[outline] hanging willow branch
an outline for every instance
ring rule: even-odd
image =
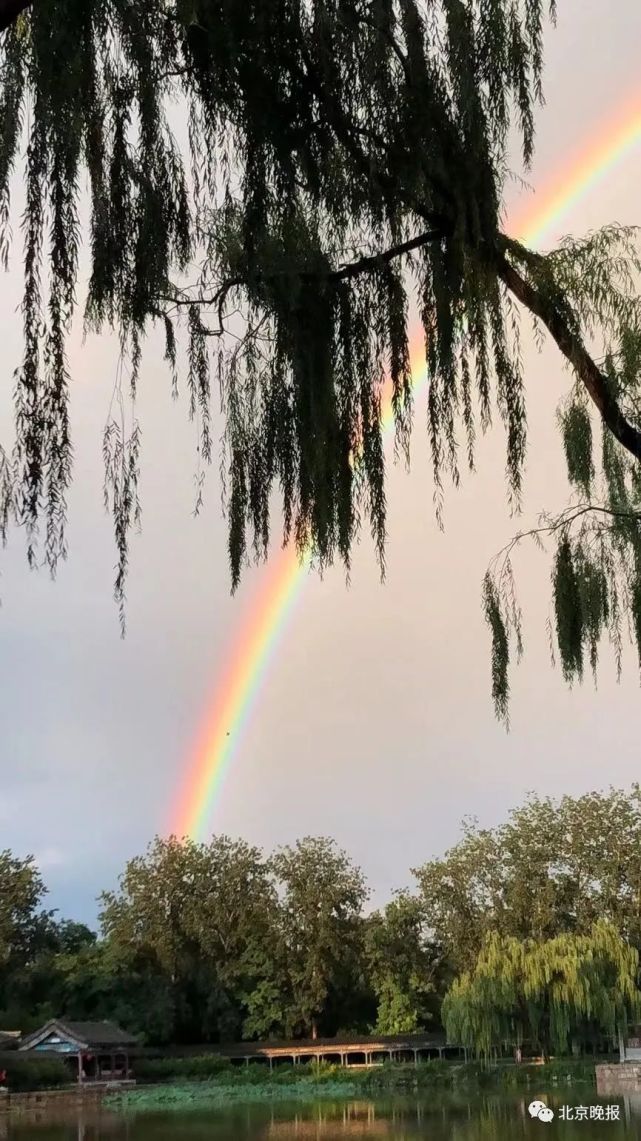
[[[624,940],[614,925],[602,919],[586,934],[564,933],[548,940],[519,939],[493,932],[488,936],[473,969],[457,978],[443,1001],[443,1013],[449,1040],[460,1042],[487,1058],[494,1047],[524,1041],[537,1043],[545,1057],[569,1050],[571,1038],[587,1020],[611,1039],[626,1031],[628,1023],[638,1017],[641,1010],[641,996],[637,984],[639,964],[637,950]]]
[[[428,428],[439,512],[446,477],[458,482],[461,438],[472,469],[476,437],[497,417],[505,429],[507,494],[518,506],[526,446],[526,392],[515,328],[516,302],[550,333],[575,375],[577,389],[561,429],[571,479],[584,490],[603,476],[606,507],[636,513],[636,468],[641,449],[637,362],[641,345],[634,233],[614,226],[544,257],[505,237],[500,228],[509,128],[517,128],[526,169],[533,154],[535,108],[542,100],[542,40],[546,15],[542,0],[255,0],[238,5],[212,0],[0,0],[0,255],[8,257],[11,235],[10,179],[21,154],[25,156],[23,359],[15,381],[15,448],[0,455],[0,525],[23,524],[31,563],[43,555],[52,572],[65,552],[66,497],[73,473],[66,340],[76,306],[79,248],[85,239],[92,263],[84,316],[88,329],[113,328],[131,359],[133,404],[146,332],[161,326],[172,389],[186,381],[190,414],[198,424],[198,493],[212,452],[211,379],[219,380],[224,416],[224,471],[232,585],[237,584],[250,550],[266,555],[277,495],[287,538],[309,546],[321,567],[339,557],[346,565],[361,524],[370,526],[382,569],[386,530],[385,471],[381,420],[383,379],[390,378],[398,447],[406,452],[413,418],[407,320],[412,301],[421,313],[428,373]],[[119,553],[115,591],[122,614],[130,528],[138,516],[137,481],[140,435],[109,427],[105,441],[106,497]],[[507,713],[507,669],[518,609],[489,576],[484,592],[493,635],[493,691],[499,713]],[[554,591],[572,639],[595,638],[595,609],[568,618],[580,589],[567,589],[580,554],[562,548]],[[617,522],[605,574],[613,614],[612,574],[630,573],[636,529]],[[606,441],[599,471],[591,454],[589,400],[603,423]],[[87,174],[91,212],[89,232],[82,234],[78,200]],[[581,673],[577,647],[564,663],[568,677]],[[179,144],[170,124],[185,118]]]

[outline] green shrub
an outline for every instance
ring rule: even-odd
[[[72,1083],[73,1078],[68,1065],[63,1059],[11,1056],[0,1060],[0,1069],[4,1069],[7,1075],[6,1084],[11,1092],[26,1092],[58,1087]]]
[[[178,1079],[203,1080],[223,1074],[227,1074],[232,1068],[231,1062],[213,1053],[201,1056],[193,1057],[137,1058],[132,1060],[132,1068],[135,1078],[140,1081],[160,1082]]]
[[[327,1082],[319,1086],[310,1079],[302,1078],[291,1084],[266,1081],[260,1084],[249,1081],[192,1083],[185,1086],[167,1085],[115,1092],[106,1098],[104,1104],[110,1108],[127,1112],[153,1111],[175,1109],[180,1110],[205,1108],[209,1106],[227,1106],[233,1104],[287,1101],[314,1101],[321,1097],[325,1099],[353,1097],[358,1093],[358,1085],[345,1082]]]

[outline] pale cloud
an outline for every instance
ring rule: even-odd
[[[69,855],[58,848],[50,845],[34,855],[34,861],[42,873],[55,868],[59,868],[69,863]]]

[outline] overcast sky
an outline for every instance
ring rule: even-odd
[[[627,784],[639,776],[640,694],[635,656],[630,653],[622,685],[615,684],[613,661],[604,651],[598,692],[590,683],[570,693],[549,663],[545,621],[549,611],[549,560],[529,548],[515,562],[526,616],[526,658],[513,677],[512,728],[509,734],[495,721],[489,695],[489,644],[480,606],[481,580],[489,560],[518,527],[563,504],[567,492],[554,411],[569,382],[558,353],[548,346],[539,356],[528,341],[529,444],[524,519],[511,521],[505,502],[503,437],[498,430],[479,448],[479,473],[447,496],[445,535],[435,525],[423,403],[418,404],[411,473],[390,467],[388,575],[381,586],[369,543],[357,553],[349,590],[339,569],[306,585],[269,672],[210,826],[269,848],[307,834],[333,835],[366,871],[376,904],[410,881],[409,869],[455,843],[463,815],[476,815],[484,825],[496,825],[529,789],[553,796]],[[183,401],[173,405],[159,344],[150,343],[143,367],[139,411],[143,432],[143,533],[132,542],[127,639],[121,641],[112,593],[114,555],[110,526],[102,511],[101,439],[119,360],[113,339],[75,337],[71,347],[75,485],[70,501],[69,560],[53,585],[44,572],[27,572],[21,535],[14,535],[0,562],[0,846],[37,856],[50,889],[49,903],[69,917],[95,921],[95,897],[165,824],[190,762],[196,737],[234,647],[234,637],[255,596],[262,571],[248,573],[236,597],[231,599],[217,468],[210,472],[205,511],[192,518],[195,441]],[[530,181],[539,196],[637,92],[641,10],[637,0],[559,0],[559,27],[547,35],[546,108],[539,114],[537,155]],[[612,221],[640,223],[641,145],[574,206],[544,243]],[[10,442],[12,374],[21,354],[19,263],[15,256],[10,272],[0,281],[4,384],[0,390],[0,440]]]

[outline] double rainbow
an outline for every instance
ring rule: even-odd
[[[180,787],[171,807],[169,833],[184,838],[202,839],[220,796],[226,774],[239,749],[266,676],[274,659],[303,588],[309,568],[309,559],[299,559],[294,549],[288,546],[269,562],[264,581],[252,602],[217,685],[184,773],[180,776]],[[641,141],[641,107],[637,99],[636,105],[624,104],[595,140],[570,162],[543,194],[542,199],[510,224],[510,231],[531,247],[536,245]],[[426,382],[425,366],[418,349],[415,355],[415,389]],[[394,423],[389,400],[383,411],[383,426],[389,428]]]

